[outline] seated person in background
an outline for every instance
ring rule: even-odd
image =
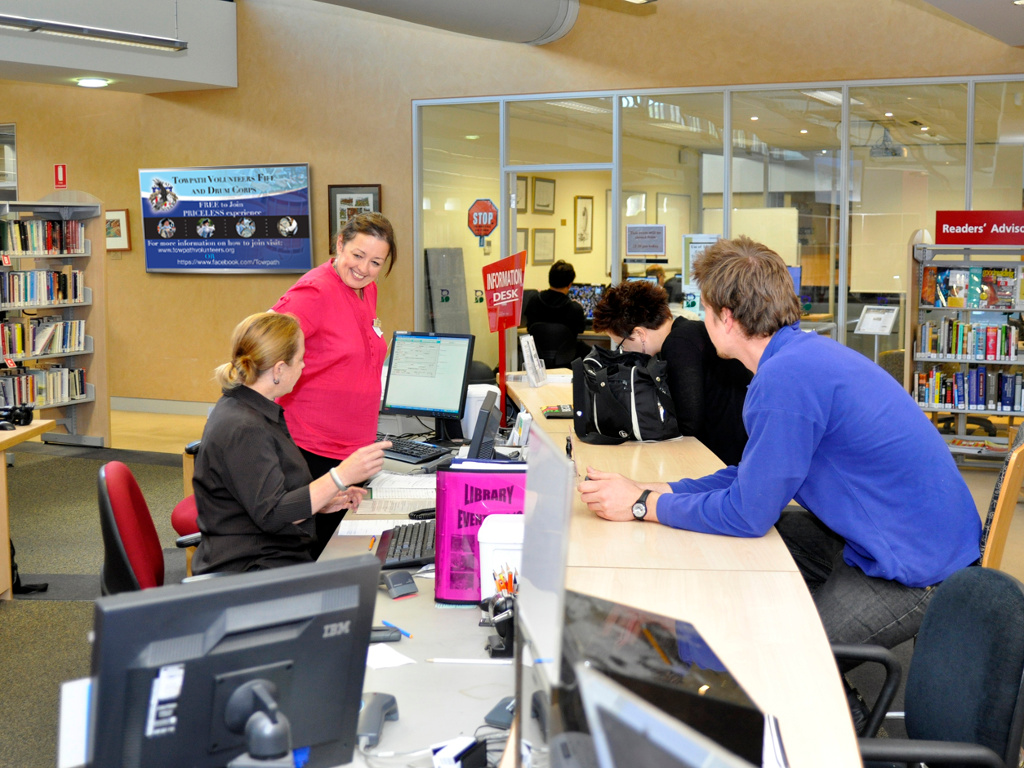
[[[366,490],[347,486],[364,481],[382,469],[387,441],[360,448],[324,476],[314,480],[285,423],[283,409],[273,401],[292,390],[303,369],[304,341],[298,320],[289,314],[259,313],[244,319],[233,332],[231,361],[214,372],[223,392],[204,429],[193,478],[199,527],[203,535],[193,558],[193,572],[197,574],[218,571],[243,572],[312,561],[309,546],[315,534],[314,515],[357,507]]]
[[[673,319],[668,306],[668,297],[663,289],[647,281],[622,282],[609,289],[594,309],[594,330],[608,334],[614,349],[657,355],[668,362],[669,385],[681,434],[696,437],[726,464],[738,464],[748,438],[742,419],[743,406],[751,374],[740,361],[720,358],[703,323],[681,317]]]
[[[657,281],[657,285],[662,287],[665,285],[666,277],[665,271],[663,267],[655,264],[647,266],[645,273],[646,277],[655,277]]]
[[[589,345],[577,343],[576,336],[585,330],[586,318],[583,306],[568,297],[569,290],[575,278],[575,270],[571,264],[563,260],[558,260],[550,267],[548,276],[549,288],[531,297],[523,309],[523,317],[528,333],[534,336],[539,355],[549,368],[568,366],[576,356],[584,356],[590,352]]]
[[[978,562],[981,524],[975,503],[943,439],[928,418],[893,377],[865,356],[825,337],[799,330],[800,307],[784,262],[774,251],[743,236],[733,241],[719,240],[698,258],[694,270],[706,314],[707,330],[720,355],[740,361],[754,374],[742,412],[749,437],[741,462],[703,478],[639,484],[618,474],[587,468],[588,479],[578,484],[582,499],[597,515],[612,520],[640,519],[696,531],[746,537],[764,536],[775,524],[807,583],[830,642],[875,643],[891,648],[916,635],[934,586],[959,569]],[[782,511],[793,498],[808,511]]]

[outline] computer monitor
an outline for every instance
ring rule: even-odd
[[[683,722],[666,714],[596,669],[582,663],[575,666],[576,677],[600,768],[629,768],[640,765],[658,768],[755,768],[754,764],[735,755]],[[785,765],[785,762],[769,763],[764,764]]]
[[[297,766],[302,759],[309,768],[343,765],[352,760],[379,569],[378,558],[369,555],[286,567],[104,597],[96,600],[89,728],[89,765],[98,768],[181,768],[222,768],[254,748],[244,735],[247,723],[277,740],[284,725],[270,710],[276,709],[287,718]],[[262,701],[262,714],[253,702]]]
[[[634,282],[641,281],[657,284],[657,277],[652,275],[650,276],[627,276],[626,280],[630,282]]]
[[[488,460],[494,458],[494,445],[501,420],[501,411],[497,404],[498,394],[493,391],[488,391],[481,406],[480,411],[475,423],[469,451],[467,456],[471,459],[483,459]]]
[[[801,293],[802,269],[800,266],[787,266],[787,270],[789,273],[794,285],[794,290],[798,297]]]
[[[399,331],[394,334],[389,358],[388,373],[381,410],[384,414],[400,414],[435,418],[435,437],[439,443],[463,438],[460,421],[464,414],[467,390],[469,368],[473,358],[474,336],[424,332],[411,332]]]
[[[593,316],[594,308],[601,299],[604,291],[604,285],[579,283],[575,283],[570,286],[569,293],[569,298],[577,302],[583,306],[585,314],[587,320],[592,320]]]

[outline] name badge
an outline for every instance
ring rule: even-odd
[[[373,329],[379,338],[383,338],[383,330],[382,330],[379,318],[375,318],[373,321]]]

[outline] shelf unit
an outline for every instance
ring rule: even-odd
[[[913,276],[913,287],[908,293],[908,311],[905,316],[907,353],[904,371],[904,386],[925,412],[937,418],[940,413],[953,416],[955,428],[953,433],[945,436],[957,461],[968,464],[980,459],[988,466],[994,458],[1002,462],[1006,451],[1006,438],[982,437],[968,433],[968,417],[1000,416],[1013,420],[1024,415],[1024,403],[1009,410],[1002,407],[982,407],[971,407],[967,404],[972,368],[985,365],[987,373],[1009,375],[1024,372],[1024,349],[1009,349],[1011,335],[1006,331],[1005,354],[993,356],[974,347],[959,354],[945,354],[942,350],[921,352],[921,328],[926,322],[941,323],[945,320],[967,324],[974,322],[984,326],[1009,327],[1010,316],[1021,312],[1017,298],[1020,294],[1019,280],[1024,277],[1017,268],[1024,265],[1024,246],[1001,246],[917,244],[912,247],[908,274]],[[955,307],[922,305],[922,284],[927,267],[969,271],[973,268],[1012,268],[1018,273],[1013,288],[1013,307],[970,306]],[[954,382],[960,381],[964,407],[948,403],[931,403],[920,393],[919,374],[939,368]],[[982,320],[971,314],[980,312],[987,316]],[[1017,342],[1024,342],[1024,334],[1020,334]]]
[[[84,252],[65,254],[27,251],[7,253],[12,266],[0,266],[0,270],[23,269],[59,270],[65,264],[84,273],[84,300],[77,302],[38,303],[0,303],[0,313],[16,316],[39,312],[61,316],[65,320],[85,320],[86,333],[83,350],[41,355],[25,354],[8,358],[19,366],[38,371],[40,362],[67,360],[67,367],[86,368],[86,392],[82,397],[36,408],[37,414],[57,420],[58,430],[46,433],[42,439],[49,443],[102,447],[110,442],[109,400],[107,388],[106,327],[104,294],[105,288],[105,232],[102,203],[93,196],[79,192],[58,192],[38,201],[0,201],[0,218],[7,220],[81,221],[84,225]]]

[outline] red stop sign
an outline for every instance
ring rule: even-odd
[[[498,220],[498,210],[492,201],[488,199],[477,199],[468,210],[468,226],[472,233],[480,237],[484,237],[490,234],[496,228]]]

